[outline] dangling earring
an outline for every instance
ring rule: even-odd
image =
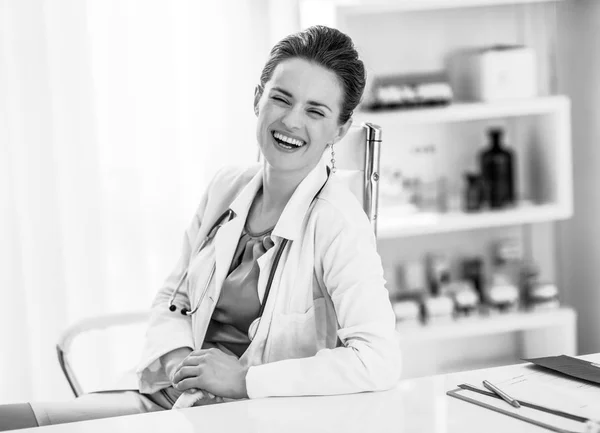
[[[332,173],[336,173],[335,160],[335,156],[334,147],[333,143],[330,143],[329,146],[331,150],[331,169]]]

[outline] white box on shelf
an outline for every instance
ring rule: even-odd
[[[499,46],[480,50],[471,50],[458,53],[453,56],[448,65],[448,73],[452,87],[457,99],[468,101],[498,101],[512,99],[534,98],[538,92],[535,52],[530,48],[522,46]]]

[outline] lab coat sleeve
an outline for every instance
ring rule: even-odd
[[[184,235],[182,253],[174,269],[156,295],[153,301],[150,318],[146,333],[141,359],[136,370],[139,390],[143,393],[153,393],[171,384],[160,358],[167,353],[177,348],[186,347],[194,348],[191,317],[186,315],[182,315],[180,311],[182,307],[190,308],[185,279],[173,302],[177,309],[174,313],[168,309],[169,300],[180,279],[187,269],[191,256],[191,252],[196,240],[208,199],[209,187],[203,197],[195,215]]]
[[[332,299],[338,322],[338,336],[344,346],[321,350],[313,357],[286,360],[250,367],[246,379],[247,390],[250,398],[275,396],[314,395],[330,395],[390,389],[400,378],[401,362],[399,345],[395,329],[395,317],[385,285],[380,257],[377,252],[374,234],[366,218],[362,224],[350,223],[336,214],[327,219],[316,234],[316,239],[322,239],[322,255],[314,260],[322,262],[316,265],[317,273],[322,266],[324,285]]]

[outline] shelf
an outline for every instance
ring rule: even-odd
[[[474,213],[455,212],[443,213],[421,213],[399,216],[394,216],[394,208],[380,208],[377,229],[377,235],[379,239],[462,231],[545,222],[561,220],[570,218],[572,214],[571,209],[555,204],[545,204],[541,205],[523,205],[514,209],[495,211],[485,211]]]
[[[449,374],[482,369],[487,369],[525,363],[517,354],[510,356],[510,355],[498,358],[487,359],[469,360],[464,362],[447,364],[440,366],[443,370],[444,374]]]
[[[488,316],[479,316],[459,319],[424,325],[411,326],[397,325],[396,329],[400,343],[430,343],[439,340],[458,339],[485,335],[523,331],[546,327],[563,326],[574,322],[576,317],[572,308],[562,307],[554,310],[528,312],[498,313]]]
[[[557,2],[566,0],[377,0],[373,1],[357,0],[334,0],[335,5],[340,8],[343,12],[348,14],[367,13],[402,12],[421,11],[443,9],[452,9],[474,7],[480,7],[499,6],[523,4],[544,3]]]
[[[568,107],[569,99],[564,96],[549,96],[544,97],[487,103],[482,102],[470,103],[454,103],[447,106],[432,108],[398,109],[385,111],[361,111],[356,113],[355,117],[358,122],[369,122],[383,126],[392,123],[428,123],[453,122],[533,115],[552,113]]]

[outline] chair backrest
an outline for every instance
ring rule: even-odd
[[[141,350],[141,345],[150,311],[133,311],[124,313],[112,314],[85,319],[74,324],[64,331],[57,344],[58,359],[62,370],[76,396],[102,388],[102,384],[110,383],[135,363]],[[377,229],[381,128],[368,122],[360,125],[353,125],[343,139],[334,146],[336,175],[347,183],[348,187],[360,202],[368,217],[376,235]],[[327,164],[331,166],[331,152],[325,152],[323,158]],[[89,363],[91,353],[98,361],[94,364]]]
[[[350,189],[360,202],[372,225],[374,232],[377,233],[378,202],[380,169],[380,152],[382,137],[382,132],[379,126],[369,123],[364,123],[356,126],[351,126],[345,137],[339,142],[334,145],[336,175],[344,180]],[[330,165],[331,153],[325,152],[323,158]]]

